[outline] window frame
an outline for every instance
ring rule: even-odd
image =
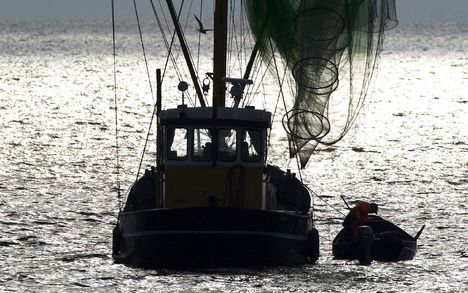
[[[220,162],[234,162],[238,160],[238,144],[239,142],[238,137],[239,133],[239,129],[234,127],[221,127],[216,129],[216,139],[218,140],[216,146],[217,147],[216,154],[216,160]],[[235,154],[232,159],[226,160],[228,159],[220,159],[219,136],[219,132],[225,130],[235,131],[235,138],[236,140],[234,146],[235,144],[235,151],[234,149]]]
[[[166,129],[165,135],[166,141],[166,157],[167,161],[185,161],[188,159],[189,155],[189,140],[190,142],[189,136],[187,136],[188,133],[189,135],[189,129],[186,127],[172,126],[168,126]],[[187,132],[186,133],[187,138],[185,139],[186,143],[185,148],[185,156],[181,157],[177,156],[176,158],[171,157],[170,155],[171,151],[171,147],[174,142],[175,136],[175,131],[178,129],[183,129]],[[170,146],[168,143],[169,139],[168,138],[169,132],[170,130],[174,130],[174,136],[172,139],[172,143]]]
[[[213,129],[209,127],[193,127],[191,133],[191,159],[195,162],[208,162],[213,161],[212,150],[210,151],[208,159],[198,158],[195,157],[195,132],[197,129],[204,130],[208,130],[212,133],[213,133]],[[211,145],[211,148],[213,148],[213,145],[212,136],[210,141]],[[206,143],[207,143],[206,141],[205,145],[206,147]]]
[[[263,160],[265,150],[264,149],[263,133],[262,129],[252,128],[243,128],[241,132],[240,149],[240,158],[242,162],[251,163],[255,163],[262,162]],[[244,145],[243,147],[244,139],[244,134],[250,131],[254,131],[258,132],[259,136],[259,144],[260,142],[259,148],[260,152],[258,152],[258,159],[255,160],[251,159],[247,160],[244,155]],[[255,148],[253,143],[250,145]]]

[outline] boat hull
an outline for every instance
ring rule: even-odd
[[[413,259],[417,250],[417,240],[392,223],[378,216],[370,216],[365,225],[371,228],[374,234],[374,238],[371,247],[371,259],[379,261],[400,261]],[[350,241],[346,239],[344,230],[341,230],[335,238],[333,242],[332,251],[335,259],[347,259],[351,260],[360,259],[362,251],[361,243],[357,241]]]
[[[295,265],[315,262],[318,257],[318,232],[312,226],[311,216],[287,212],[279,212],[250,209],[232,208],[184,208],[182,209],[155,209],[129,212],[121,214],[118,229],[115,229],[114,254],[114,259],[119,262],[139,267],[190,268],[200,268],[246,266]]]

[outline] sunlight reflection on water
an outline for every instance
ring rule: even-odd
[[[380,203],[381,213],[414,235],[424,223],[426,228],[419,241],[419,252],[414,260],[397,264],[376,263],[366,268],[352,262],[336,261],[331,258],[331,240],[340,228],[341,215],[315,197],[317,226],[321,234],[321,256],[316,266],[254,270],[238,269],[192,272],[146,271],[113,264],[110,256],[111,230],[118,209],[115,193],[115,165],[112,60],[108,27],[92,24],[76,29],[73,24],[36,26],[25,25],[1,26],[0,109],[0,225],[0,282],[7,291],[57,291],[69,289],[102,292],[115,290],[174,291],[306,292],[310,291],[387,292],[467,291],[468,287],[466,279],[467,263],[468,127],[466,120],[468,113],[468,59],[465,55],[467,32],[458,32],[461,24],[426,27],[416,25],[402,26],[388,35],[373,96],[349,136],[332,148],[321,148],[312,158],[302,177],[318,194],[331,196],[326,200],[333,206],[344,212],[340,194],[349,199],[372,199]],[[119,73],[120,145],[122,186],[127,186],[134,180],[152,109],[152,102],[137,40],[129,34],[123,36],[122,52],[118,57]],[[270,158],[282,166],[288,166],[286,142],[280,128],[273,136]],[[173,101],[180,96],[171,86],[171,77],[167,75],[167,94]],[[151,69],[161,65],[161,52],[150,63]],[[152,164],[148,158],[144,165]]]

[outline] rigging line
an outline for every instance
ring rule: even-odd
[[[244,5],[243,0],[241,0],[240,5],[241,6],[240,9],[240,35],[244,37],[242,37],[241,50],[240,49],[241,54],[240,59],[239,57],[240,63],[240,67],[241,73],[242,75],[243,61],[246,56],[245,50],[242,48],[245,48],[245,43],[244,26],[244,14],[245,10],[244,9]],[[244,56],[242,56],[243,52],[244,54]]]
[[[153,12],[154,15],[158,24],[162,38],[168,52],[165,63],[162,75],[161,81],[163,81],[166,73],[169,62],[170,59],[172,63],[176,74],[179,81],[183,80],[182,75],[180,70],[178,67],[177,63],[176,58],[173,53],[172,50],[175,38],[175,29],[172,34],[171,43],[169,44],[168,40],[161,21],[154,4],[153,0],[150,0]],[[188,100],[193,104],[193,102],[190,96],[188,96]],[[163,16],[165,19],[165,15],[163,11]],[[170,32],[169,28],[168,29]]]
[[[256,58],[254,61],[250,75],[250,79],[253,81],[252,86],[246,86],[246,91],[244,95],[244,99],[242,101],[242,107],[245,107],[246,103],[248,106],[253,99],[256,91],[257,89],[258,91],[259,86],[257,82],[258,77],[261,70],[262,61],[261,59],[263,58]]]
[[[142,48],[145,64],[147,73],[148,81],[152,98],[154,103],[155,101],[152,84],[147,60],[145,47],[144,44],[141,28],[138,12],[136,4],[136,0],[133,0],[134,7],[135,11],[136,18],[138,26],[139,34]]]
[[[303,180],[300,164],[298,152],[296,152],[295,158],[297,167],[297,171],[299,175],[300,181],[303,182]]]
[[[231,20],[232,12],[231,14],[232,8],[232,2],[230,2],[230,9],[228,9],[228,13],[227,18],[229,20],[229,24],[226,20],[227,24],[227,34],[226,54],[226,76],[230,76],[231,66],[230,61],[231,57],[232,45],[232,24]]]
[[[240,44],[240,50],[239,48],[240,56],[238,58],[240,65],[241,75],[244,61],[247,60],[246,45],[245,47],[246,41],[246,32],[244,28],[245,28],[245,21],[244,17],[245,15],[245,11],[244,2],[241,0],[239,11],[240,9],[239,16],[239,24]],[[248,60],[247,63],[248,65]]]
[[[170,28],[169,23],[167,19],[165,12],[164,14],[164,9],[161,3],[161,0],[158,1],[158,2],[166,24],[167,31],[170,31]],[[153,9],[155,12],[154,8],[153,6]],[[153,0],[151,0],[152,3]]]
[[[192,12],[193,0],[190,3],[190,5],[188,9],[186,21],[184,25],[184,31],[188,30],[187,29],[188,22],[190,18],[191,12],[190,14],[191,10]],[[179,14],[180,16],[180,13]]]
[[[245,42],[246,35],[243,28],[245,23],[244,16],[245,12],[244,9],[243,2],[241,2],[240,6],[237,10],[239,11],[238,16],[239,14],[239,26],[236,25],[236,15],[232,13],[232,18],[234,37],[233,39],[235,44],[237,55],[232,66],[232,71],[236,71],[235,70],[237,64],[240,73],[240,76],[243,76],[243,65],[246,59],[247,54],[246,51],[246,46],[244,46]]]
[[[254,63],[252,66],[253,70],[253,73],[251,73],[252,79],[257,87],[252,86],[247,94],[248,98],[243,101],[243,106],[246,104],[250,104],[254,98],[254,95],[256,95],[261,85],[258,81],[259,77],[263,70],[263,77],[262,75],[261,80],[262,81],[263,81],[269,69],[271,64],[272,58],[269,59],[267,63],[265,63],[264,70],[262,64],[264,63],[261,58],[255,58]],[[254,47],[258,47],[258,42],[255,42]],[[258,51],[256,55],[259,55]],[[265,92],[263,91],[263,92],[265,96]]]
[[[161,79],[163,80],[165,75],[166,70],[169,59],[173,59],[172,52],[171,50],[172,46],[172,40],[171,43],[171,47],[169,45],[162,23],[156,10],[155,7],[153,0],[149,0],[152,7],[153,13],[157,22],[164,44],[166,47],[167,52],[168,50],[168,55],[167,55],[165,64]],[[178,74],[177,70],[175,74]],[[168,27],[168,31],[170,31],[169,29]],[[175,63],[174,60],[173,63]]]
[[[196,91],[196,95],[199,99],[202,105],[204,104],[207,105],[206,97],[202,94],[200,86],[201,83],[198,75],[194,71],[193,65],[194,63],[192,59],[192,55],[188,46],[183,46],[184,44],[188,44],[185,37],[184,31],[180,27],[180,23],[179,21],[185,0],[181,2],[180,8],[177,14],[173,6],[172,1],[168,1],[168,6],[171,2],[170,14],[175,26],[178,26],[179,29],[176,30],[181,44],[183,53],[188,69],[190,73],[191,79],[194,84],[193,84]],[[188,98],[193,106],[193,101],[191,101],[191,96],[188,92]]]
[[[150,0],[154,15],[158,24],[163,40],[164,43],[168,52],[168,54],[165,63],[164,69],[162,75],[161,81],[163,81],[167,68],[169,62],[169,58],[172,61],[176,74],[179,80],[182,80],[182,76],[179,69],[178,68],[176,60],[172,52],[173,45],[175,37],[175,29],[173,32],[171,41],[170,45],[167,39],[166,34],[164,30],[163,26],[153,2],[153,0]],[[165,19],[164,11],[163,15]],[[167,31],[170,31],[169,27]]]
[[[175,58],[172,53],[172,49],[176,33],[175,28],[172,34],[171,43],[169,48],[167,41],[165,37],[164,29],[160,21],[152,0],[150,0],[155,17],[157,18],[161,33],[165,39],[166,49],[167,51],[168,49],[168,56],[167,56],[164,68],[162,75],[161,81],[163,81],[166,73],[169,60],[170,57],[175,69],[176,75],[177,75],[179,80],[183,80],[177,66],[177,64]],[[159,0],[158,3],[163,17],[166,24],[167,31],[170,32],[170,27],[165,13],[163,12],[165,11],[161,3],[161,0]]]
[[[273,45],[270,38],[269,42],[271,50],[273,53],[274,68],[277,76],[279,82],[279,76],[278,65],[276,61],[276,59],[274,55]],[[281,82],[280,81],[279,87],[280,85],[280,90],[284,106],[286,113],[286,118],[289,118],[288,115],[287,107],[285,98],[283,90],[283,86]],[[296,151],[295,158],[296,158],[296,162],[298,165],[298,172],[300,179],[301,182],[303,182],[302,174],[300,170],[300,165],[298,157],[299,156],[297,151]],[[294,145],[295,149],[297,150],[297,145],[295,140],[293,138],[292,142]],[[286,66],[285,66],[286,68],[288,67]]]
[[[257,76],[261,70],[262,66],[262,58],[256,58],[256,59],[252,67],[253,69],[254,67],[253,73],[250,74],[253,76]],[[253,43],[254,45],[252,46],[256,46],[256,42],[257,41],[253,40],[252,36],[248,30],[247,29],[244,40],[244,47],[246,47],[247,42],[247,40],[251,47]],[[253,88],[245,95],[250,99],[252,99],[253,92]],[[243,102],[243,106],[245,103],[246,102]],[[256,54],[260,55],[260,53],[258,53]],[[255,79],[253,78],[252,78],[250,79]]]
[[[156,113],[157,109],[156,104],[154,104],[150,122],[144,145],[142,154],[140,160],[136,177],[135,182],[135,184],[138,180],[141,169],[143,162],[144,157],[146,149],[149,139],[150,133],[151,135],[151,130],[154,119],[154,118],[156,115]]]
[[[201,32],[199,32],[198,34],[198,38],[197,55],[197,62],[196,71],[198,72],[200,68],[199,67],[200,56],[201,38]],[[203,7],[203,1],[200,1],[200,6],[199,13],[200,19],[202,19]]]
[[[236,53],[237,57],[234,61],[230,66],[230,70],[231,72],[235,71],[236,64],[239,66],[240,74],[242,76],[243,67],[243,63],[246,57],[246,40],[249,34],[244,32],[244,26],[245,22],[244,17],[245,12],[243,8],[243,2],[241,2],[241,7],[238,9],[240,10],[239,15],[239,27],[238,31],[235,20],[235,16],[233,13],[231,18],[232,22],[233,30],[233,36],[230,41],[235,43]],[[234,11],[234,7],[230,10]],[[231,43],[231,49],[233,46]],[[240,41],[237,40],[240,39]]]
[[[346,214],[339,210],[335,207],[332,205],[321,196],[319,195],[310,188],[307,184],[303,183],[304,186],[314,195],[318,198],[322,200],[324,203],[337,212],[343,216],[346,216]]]
[[[189,7],[185,24],[184,26],[184,30],[181,31],[182,37],[183,38],[185,43],[188,44],[187,40],[186,40],[184,32],[186,29],[190,15],[190,11],[192,10],[193,0],[192,0]],[[178,21],[179,20],[181,15],[182,15],[183,5],[184,7],[185,0],[183,0],[181,3],[177,17]],[[186,96],[186,97],[191,105],[194,106],[195,103],[193,102],[192,97],[189,91],[187,91]],[[190,61],[193,65],[192,55],[189,47],[187,44],[187,50],[189,54]],[[197,78],[199,84],[200,82],[200,81],[197,74]],[[202,97],[204,98],[203,94]]]
[[[200,45],[201,33],[199,33],[198,36],[197,65],[194,70],[197,72],[197,79],[198,77],[198,72],[200,61]],[[188,22],[189,22],[193,4],[193,0],[192,0],[188,9],[187,16],[186,20],[185,21],[184,30],[187,30]],[[192,95],[191,97],[190,92],[187,92],[187,98],[192,106],[196,106],[197,102],[196,98],[192,100]],[[203,0],[201,0],[200,3],[200,18],[201,16],[202,10]],[[182,6],[181,4],[179,15],[182,13]],[[190,51],[189,47],[187,49]]]
[[[154,103],[153,106],[153,110],[146,137],[145,142],[139,164],[138,169],[136,176],[135,182],[138,180],[145,154],[151,132],[151,130],[155,115],[156,111],[156,103]],[[133,0],[138,26],[143,52],[147,72],[148,76],[149,85],[150,85],[151,92],[153,99],[153,103],[154,101],[154,96],[151,81],[145,50],[141,29],[138,13],[136,4],[135,0]]]
[[[279,102],[281,97],[281,93],[279,90],[278,94],[274,109],[272,117],[272,124],[275,118],[278,107]],[[284,83],[286,76],[287,69],[285,66],[283,78],[281,82],[282,83]],[[271,132],[268,136],[268,145],[270,145]]]
[[[88,238],[91,234],[92,236],[91,232],[97,232],[96,229],[99,226],[105,224],[114,226],[118,223],[121,210],[120,203],[117,205],[112,207],[107,211],[100,214],[104,214],[103,218],[98,220],[99,219],[92,219],[96,221],[96,223],[82,233],[82,234],[87,236]],[[70,251],[74,253],[78,252],[87,251],[86,248],[87,248],[92,245],[94,245],[97,243],[87,242],[84,247],[84,250],[76,251]],[[116,216],[111,213],[118,205],[119,207],[119,214]],[[116,223],[110,222],[106,222],[105,220],[109,217],[116,218]],[[111,1],[114,2],[114,0]]]
[[[180,24],[180,21],[179,20],[182,13],[182,11],[185,0],[183,0],[180,5],[179,11],[177,16],[177,20]],[[186,47],[188,55],[188,60],[189,58],[190,63],[193,66],[194,63],[192,59],[192,54],[188,45]],[[187,44],[189,44],[188,43],[185,36],[184,30],[181,30],[180,29],[180,33],[184,43]],[[193,106],[194,102],[191,100],[191,96],[189,92],[187,92],[187,97]],[[198,82],[198,84],[202,84],[197,73],[196,75],[196,81],[194,80],[193,82]],[[206,104],[206,99],[204,95],[201,95],[201,97],[205,102]],[[187,21],[184,28],[185,30],[185,28],[187,24],[189,15],[188,17],[187,15]],[[192,3],[189,8],[189,12],[191,11]],[[193,3],[193,2],[194,1],[190,2]]]
[[[278,95],[274,110],[272,117],[272,120],[273,122],[276,115],[277,110],[279,102],[279,98],[280,99],[282,94],[280,90],[278,93]],[[281,81],[279,82],[282,84],[284,84],[286,78],[287,68],[285,68],[284,71],[283,77]]]
[[[244,20],[244,12],[243,5],[241,2],[241,7],[237,10],[240,10],[239,15],[240,15],[239,28],[237,30],[236,19],[236,15],[232,12],[230,17],[232,25],[232,28],[230,36],[230,47],[231,51],[235,51],[231,49],[234,47],[236,48],[235,52],[237,52],[234,62],[230,63],[229,72],[231,73],[235,71],[236,65],[240,66],[239,67],[240,75],[241,77],[243,73],[243,62],[246,58],[245,41],[247,38],[248,34],[244,33],[244,29],[243,29],[245,21]],[[235,11],[234,4],[231,3],[231,11]],[[229,62],[231,62],[232,57],[230,54],[230,58]],[[237,40],[240,39],[241,41]]]
[[[299,152],[297,151],[296,150],[295,159],[297,167],[297,171],[299,175],[300,180],[303,184],[303,180],[301,168],[299,157]],[[295,146],[297,150],[297,145],[295,140],[293,140],[293,142],[295,145]]]
[[[260,86],[261,86],[266,75],[268,71],[267,69],[271,64],[272,59],[270,59],[266,69],[265,70],[263,74],[260,79],[261,80],[257,82],[258,78],[258,75],[256,75],[255,80],[255,84],[257,84],[257,87],[253,90],[249,100],[248,102],[247,100],[245,104],[248,105],[253,101],[254,95],[255,93],[259,91]]]
[[[186,20],[184,26],[184,31],[186,31],[190,17],[194,1],[192,0],[188,9]],[[191,105],[194,106],[196,105],[196,97],[193,101],[191,94],[187,90],[187,95],[186,97]],[[182,4],[180,10],[179,15],[181,15],[182,9]],[[197,79],[198,77],[198,69],[196,69],[197,73]],[[189,48],[188,50],[190,50]],[[194,101],[195,99],[195,103]],[[184,38],[185,40],[185,37]],[[192,62],[193,64],[193,61]],[[200,80],[199,81],[200,83]]]
[[[231,19],[232,25],[231,36],[232,34],[231,47],[236,50],[232,50],[230,51],[235,52],[235,51],[239,53],[238,36],[238,29],[235,20],[235,16],[234,14],[236,10],[236,1],[232,1],[231,4],[232,7],[231,12]],[[231,60],[234,58],[235,60],[234,61],[231,68],[231,74],[235,75],[236,67],[236,63],[240,60],[235,58],[234,57],[234,55],[235,54],[231,54]],[[242,70],[241,73],[242,75]]]
[[[145,64],[147,73],[148,81],[150,88],[151,94],[153,101],[153,102],[155,106],[155,100],[152,86],[150,74],[146,55],[146,50],[145,50],[143,38],[141,28],[136,1],[137,0],[133,0],[133,1],[135,12],[139,33],[142,48]],[[150,123],[142,153],[137,173],[135,182],[138,180],[146,149],[151,131],[152,124],[154,117],[155,107],[154,105],[153,108],[153,112]]]
[[[122,208],[122,204],[120,188],[120,164],[119,151],[118,128],[118,112],[117,89],[117,81],[116,58],[116,44],[115,39],[116,41],[115,30],[115,9],[114,0],[111,0],[112,12],[112,33],[113,55],[113,66],[114,88],[114,101],[115,123],[115,137],[116,159],[116,174],[117,192],[119,211],[119,215]]]
[[[231,1],[230,3],[230,7],[228,19],[230,20],[231,25],[229,29],[229,37],[228,35],[229,43],[228,45],[229,51],[227,63],[229,66],[227,69],[228,76],[232,74],[234,70],[235,62],[230,63],[232,59],[233,45],[234,41],[237,41],[236,34],[236,27],[234,17],[235,5],[235,1]]]
[[[251,75],[251,80],[253,80],[253,84],[257,85],[257,89],[253,86],[249,87],[247,87],[247,91],[245,94],[245,98],[242,102],[242,106],[243,108],[246,104],[249,105],[254,98],[255,91],[258,90],[259,86],[257,83],[258,77],[261,71],[262,67],[262,58],[256,58],[252,67],[254,69],[253,70],[250,75]],[[268,68],[269,64],[270,63],[265,67]]]

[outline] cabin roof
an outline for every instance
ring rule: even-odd
[[[252,107],[244,108],[217,108],[217,119],[213,120],[213,107],[202,107],[190,108],[183,105],[172,109],[162,110],[159,115],[161,124],[164,125],[180,126],[201,125],[205,125],[230,126],[234,127],[238,126],[267,128],[271,126],[271,113],[264,110],[257,110]]]

